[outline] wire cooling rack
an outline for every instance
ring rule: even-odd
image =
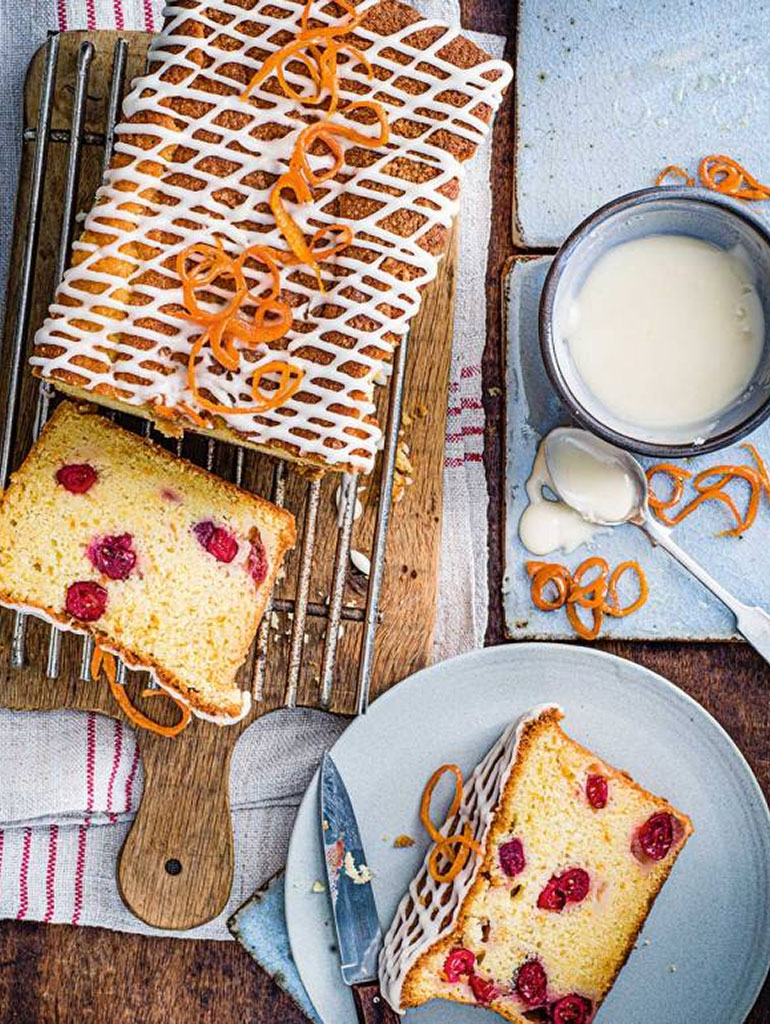
[[[311,652],[318,668],[311,702],[324,709],[331,705],[338,667],[339,642],[346,620],[361,624],[362,634],[358,649],[353,712],[365,712],[370,696],[389,517],[392,500],[409,341],[406,337],[397,350],[382,405],[387,405],[380,483],[377,489],[369,572],[358,579],[359,590],[365,593],[365,603],[345,603],[353,531],[359,492],[358,477],[348,474],[340,478],[337,493],[336,546],[323,592],[313,588],[314,557],[324,481],[305,477],[286,463],[218,441],[183,438],[175,442],[156,437],[178,453],[243,486],[248,461],[255,461],[259,471],[248,474],[263,481],[263,491],[273,502],[294,511],[298,520],[298,545],[293,567],[268,605],[242,679],[258,703],[264,696],[268,665],[279,664],[281,679],[276,683],[271,666],[271,687],[281,687],[281,701],[287,708],[297,705],[302,672]],[[41,223],[51,145],[66,146],[67,155],[54,283],[58,282],[66,266],[78,220],[78,195],[84,157],[94,146],[103,150],[102,172],[108,163],[127,79],[129,60],[141,44],[122,37],[115,42],[103,124],[94,127],[87,115],[92,69],[97,52],[92,41],[81,42],[72,76],[63,81],[59,64],[61,35],[52,32],[46,42],[36,126],[25,131],[25,141],[35,145],[26,212],[16,222],[26,224],[13,311],[13,330],[0,346],[0,379],[7,381],[0,453],[0,490],[6,487],[10,476],[49,417],[57,397],[51,385],[41,382],[33,399],[36,406],[30,438],[22,438],[18,427],[24,404],[27,347],[30,339],[33,292],[41,275]],[[11,669],[20,670],[28,660],[27,615],[15,612],[9,652],[0,651],[0,658],[8,657]],[[44,666],[47,679],[58,679],[62,671],[62,631],[50,625]],[[69,128],[52,126],[59,97],[72,93]],[[281,635],[288,645],[284,655],[271,659],[278,613],[291,625]],[[91,639],[82,639],[80,678],[90,681]],[[150,437],[153,429],[148,422],[120,414],[120,423]],[[118,679],[124,683],[126,674],[122,665]],[[322,629],[310,629],[321,619]]]

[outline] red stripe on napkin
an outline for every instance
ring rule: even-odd
[[[451,406],[447,409],[448,416],[457,416],[467,411],[479,411],[483,410],[483,405],[480,399],[468,397],[464,397],[460,399],[459,405]]]
[[[66,0],[57,0],[57,15],[59,32],[67,30],[68,25]]]
[[[137,772],[140,758],[138,742],[135,747],[133,759],[125,785],[125,811],[128,812],[131,810],[131,806],[133,786]]]
[[[479,452],[465,452],[462,456],[446,458],[444,464],[446,468],[459,468],[467,463],[483,461],[483,454]]]
[[[56,865],[58,841],[58,825],[54,824],[50,826],[49,835],[49,846],[45,885],[46,889],[46,911],[43,919],[45,923],[49,923],[53,919],[55,908],[55,883]]]
[[[16,916],[16,920],[22,920],[26,917],[28,910],[28,877],[31,845],[32,839],[32,829],[28,827],[24,829],[22,855],[19,882],[19,890],[20,896],[19,905],[19,909]]]
[[[463,425],[459,432],[451,433],[447,433],[446,438],[447,443],[457,443],[466,437],[484,435],[484,426]]]
[[[113,760],[107,787],[107,804],[106,808],[111,822],[115,823],[117,816],[113,811],[113,795],[114,785],[120,763],[123,746],[123,728],[122,723],[118,720],[114,720],[114,735]]]
[[[87,813],[84,823],[79,827],[74,892],[74,908],[71,922],[73,926],[78,925],[83,906],[83,883],[85,866],[87,835],[91,822],[91,814],[94,804],[95,751],[96,731],[96,715],[91,711],[87,717],[86,789],[86,807]]]

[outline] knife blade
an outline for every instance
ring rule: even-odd
[[[378,958],[383,939],[363,843],[354,810],[345,784],[331,757],[326,753],[322,762],[320,792],[321,836],[330,898],[337,937],[343,981],[352,988],[359,1020],[363,1024],[395,1024],[401,1019],[389,1006],[380,993],[378,978]]]

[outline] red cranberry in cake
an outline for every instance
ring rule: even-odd
[[[522,841],[516,837],[500,846],[499,859],[502,871],[507,875],[511,877],[515,876],[521,872],[525,867],[526,863]]]
[[[471,974],[469,978],[469,984],[476,1000],[480,1003],[485,1005],[490,1003],[500,995],[500,991],[493,981],[483,978],[476,974]]]
[[[464,976],[470,975],[473,971],[475,964],[475,956],[470,950],[463,948],[458,948],[451,951],[447,957],[444,964],[444,974],[447,981],[454,983],[458,981]]]
[[[550,1019],[553,1024],[587,1024],[592,1010],[592,1003],[580,995],[570,994],[558,1000],[551,1005],[550,1012]]]
[[[563,910],[566,904],[566,896],[559,886],[557,878],[552,878],[547,884],[538,897],[537,904],[538,908],[550,911],[559,912]]]
[[[574,868],[563,873],[558,879],[558,883],[568,902],[581,902],[588,894],[590,886],[590,881],[588,873],[584,869],[578,868]]]
[[[568,870],[557,876],[552,876],[538,898],[537,904],[539,908],[557,912],[562,911],[568,902],[581,902],[588,894],[590,886],[590,879],[588,874],[584,869],[575,868]]]
[[[56,481],[72,494],[85,494],[98,479],[98,472],[89,464],[70,464],[61,467],[55,475]]]
[[[652,815],[638,830],[632,844],[632,850],[637,859],[642,860],[649,859],[655,861],[659,861],[665,858],[669,851],[674,840],[674,821],[673,816],[665,812],[660,812]]]
[[[255,528],[252,532],[250,539],[251,549],[248,560],[248,569],[255,583],[259,585],[264,581],[267,575],[268,568],[267,555],[258,530]]]
[[[220,562],[227,563],[232,562],[238,551],[238,543],[233,534],[223,527],[216,527],[212,521],[205,521],[196,525],[193,530],[201,545]]]
[[[524,962],[517,972],[514,983],[514,990],[521,1001],[529,1007],[536,1007],[545,1004],[547,993],[547,976],[545,970],[539,960],[533,959]]]
[[[107,590],[99,584],[93,581],[81,581],[71,584],[67,589],[65,606],[68,613],[83,622],[92,622],[97,620],[105,613],[107,602]]]
[[[602,809],[606,807],[608,796],[608,780],[603,775],[597,774],[589,774],[586,783],[586,794],[588,802],[593,809]]]
[[[128,578],[136,565],[137,556],[133,548],[133,537],[127,533],[116,536],[107,536],[94,541],[88,551],[88,556],[95,568],[113,580],[122,581]]]

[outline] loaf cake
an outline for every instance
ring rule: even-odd
[[[13,476],[0,504],[0,603],[38,615],[69,630],[91,635],[98,646],[122,657],[130,666],[149,669],[159,683],[187,703],[194,713],[224,722],[237,720],[249,710],[250,694],[236,687],[236,673],[246,657],[283,558],[296,539],[292,515],[212,475],[94,413],[65,402],[59,406],[22,466]]]
[[[512,725],[475,770],[466,786],[456,819],[446,823],[441,835],[458,834],[467,822],[482,852],[471,856],[452,883],[437,883],[425,864],[401,903],[385,941],[380,963],[381,991],[398,1012],[437,997],[487,1007],[516,1024],[589,1024],[630,952],[652,904],[693,828],[688,818],[566,736],[559,725],[563,713],[554,705],[535,709]]]
[[[164,28],[151,45],[148,73],[136,81],[124,104],[113,159],[43,326],[37,331],[32,359],[33,372],[73,396],[154,419],[167,433],[190,429],[290,458],[314,470],[370,471],[382,436],[375,414],[375,386],[386,377],[393,352],[418,309],[421,290],[434,278],[457,207],[462,167],[484,138],[512,72],[507,64],[492,59],[456,28],[425,17],[398,0],[329,3],[297,0],[176,0],[166,7]],[[243,301],[226,326],[214,330],[206,316]]]

